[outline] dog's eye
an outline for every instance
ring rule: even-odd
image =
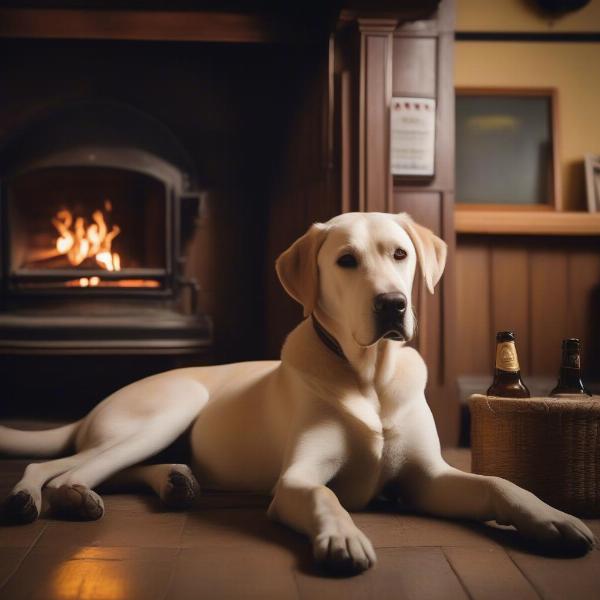
[[[352,254],[345,254],[340,256],[337,261],[337,265],[343,268],[355,268],[359,265],[356,259]]]
[[[394,253],[394,258],[396,261],[400,261],[406,258],[407,257],[407,253],[402,249],[401,248],[397,248]]]

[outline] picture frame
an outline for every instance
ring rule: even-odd
[[[592,213],[596,212],[600,212],[600,155],[586,154],[584,162],[585,166],[586,190],[588,212]]]
[[[554,88],[457,87],[456,91],[456,209],[461,210],[562,210],[560,175],[558,110],[558,91]],[[478,128],[486,135],[468,135]]]

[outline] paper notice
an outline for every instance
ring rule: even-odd
[[[390,142],[391,172],[394,175],[430,176],[434,174],[435,154],[435,100],[426,98],[394,97],[391,104],[391,129]]]

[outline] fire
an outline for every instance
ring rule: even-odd
[[[71,211],[65,209],[58,212],[51,221],[59,235],[56,240],[56,250],[61,255],[65,255],[72,266],[78,266],[88,258],[95,258],[97,264],[102,268],[108,271],[121,271],[121,259],[119,254],[112,251],[112,242],[121,232],[119,225],[113,225],[109,231],[104,214],[101,210],[94,211],[92,215],[92,222],[88,225],[83,217],[74,217]],[[111,203],[107,200],[104,206],[108,213],[112,208]],[[86,287],[90,285],[90,281],[81,282],[81,286]]]
[[[94,277],[86,278],[88,277],[83,277],[78,280],[78,286],[81,287],[94,287],[98,286],[100,282],[100,278],[96,276],[92,276]]]

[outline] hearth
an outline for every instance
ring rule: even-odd
[[[59,107],[17,133],[0,156],[2,239],[2,287],[0,299],[0,349],[5,352],[176,353],[198,352],[210,346],[210,319],[198,310],[198,283],[183,274],[187,246],[195,230],[206,194],[198,191],[190,161],[175,137],[160,122],[125,105],[93,102]]]

